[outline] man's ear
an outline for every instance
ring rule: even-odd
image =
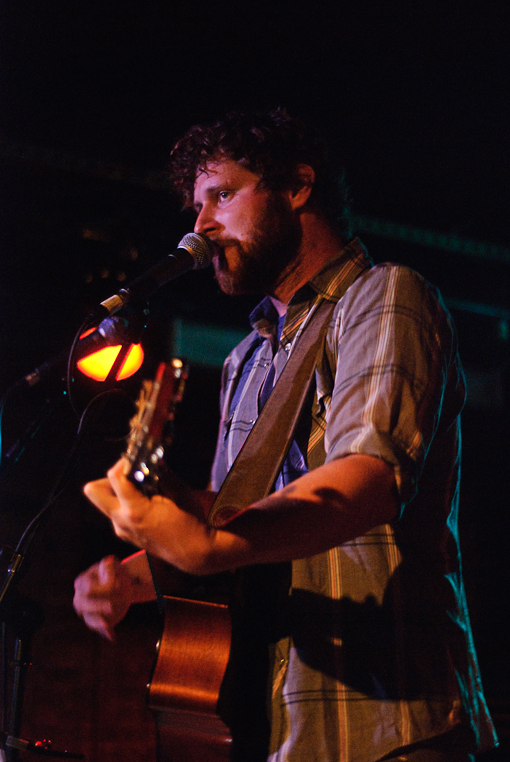
[[[288,196],[292,209],[295,210],[302,208],[307,202],[312,191],[315,180],[315,173],[313,168],[306,164],[300,164],[296,166],[295,177],[295,182],[288,192]]]

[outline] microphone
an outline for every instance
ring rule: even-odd
[[[192,269],[203,269],[210,264],[213,254],[210,242],[203,236],[193,233],[188,233],[182,239],[178,245],[177,249],[131,283],[126,289],[122,289],[104,301],[93,311],[92,316],[102,317],[116,313],[129,302],[136,301],[145,301],[151,294],[171,280]]]
[[[74,357],[78,360],[98,349],[128,341],[139,340],[140,326],[129,326],[128,322],[118,317],[110,317],[130,302],[143,301],[160,287],[182,274],[193,269],[202,269],[210,264],[213,254],[211,243],[203,236],[190,232],[182,238],[176,250],[133,281],[126,289],[121,289],[118,294],[111,296],[90,312],[88,320],[102,320],[97,328],[90,334],[79,340],[75,349]],[[66,367],[69,351],[65,350],[33,371],[17,381],[11,389],[27,386],[32,386],[56,372]]]

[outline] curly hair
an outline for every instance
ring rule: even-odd
[[[186,208],[192,205],[195,180],[198,172],[205,170],[208,164],[223,159],[232,159],[259,176],[262,187],[276,192],[293,187],[297,181],[296,171],[298,164],[307,164],[315,170],[315,181],[308,205],[332,226],[341,237],[349,237],[351,233],[349,194],[343,170],[332,156],[331,151],[317,132],[309,128],[301,121],[291,117],[285,109],[279,108],[266,113],[228,112],[224,118],[212,124],[193,126],[176,144],[171,152],[168,170],[174,188]]]

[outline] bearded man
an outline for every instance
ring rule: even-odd
[[[267,114],[232,113],[215,125],[192,128],[172,150],[171,173],[184,204],[197,212],[195,231],[211,241],[215,274],[221,289],[229,294],[261,293],[266,296],[251,316],[253,330],[225,361],[221,397],[221,422],[209,493],[197,493],[170,486],[164,496],[144,497],[126,477],[126,462],[122,458],[103,479],[85,486],[89,499],[111,519],[117,535],[143,549],[121,563],[109,557],[87,571],[76,582],[75,608],[89,626],[109,638],[131,604],[156,597],[146,552],[189,574],[203,576],[227,572],[234,578],[232,597],[233,649],[221,705],[233,736],[232,760],[247,762],[373,762],[384,759],[417,762],[467,762],[475,751],[493,746],[494,734],[481,689],[462,580],[457,525],[460,438],[459,417],[464,400],[463,378],[452,322],[437,291],[415,272],[394,264],[373,265],[360,241],[351,237],[346,192],[341,173],[316,135],[281,109]],[[209,508],[277,382],[323,304],[329,305],[311,385],[284,454],[275,451],[272,436],[261,447],[282,464],[270,494],[248,503]]]

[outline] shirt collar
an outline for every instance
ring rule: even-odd
[[[360,240],[356,238],[349,243],[334,257],[309,281],[294,294],[289,304],[289,308],[300,303],[324,299],[336,301],[343,295],[345,282],[352,272],[353,268],[360,272],[371,267],[373,263]],[[250,315],[250,323],[263,337],[270,338],[274,336],[278,323],[278,313],[269,297],[265,297],[255,308]]]

